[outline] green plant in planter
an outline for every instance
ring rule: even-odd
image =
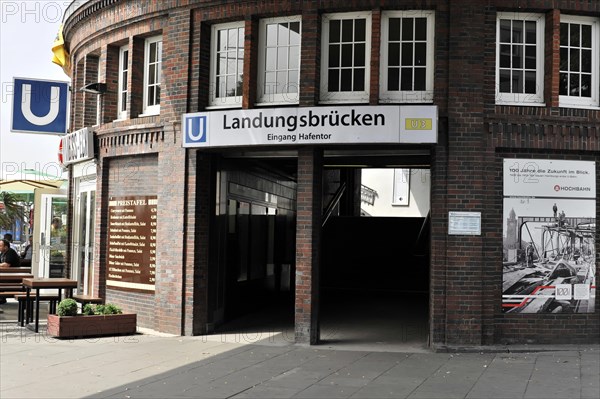
[[[122,314],[122,310],[117,306],[113,304],[110,303],[105,305],[103,314],[107,315],[112,314]]]
[[[95,313],[94,305],[87,303],[89,304],[84,305],[82,312],[83,315],[94,315]]]
[[[57,311],[58,316],[73,316],[77,315],[77,309],[78,309],[76,301],[70,298],[68,298],[63,300],[58,304]]]

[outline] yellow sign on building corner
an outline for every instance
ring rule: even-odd
[[[65,46],[63,34],[63,26],[61,23],[59,30],[52,46],[52,50],[53,54],[52,62],[62,67],[63,70],[67,76],[71,77],[71,71],[70,56]]]
[[[433,126],[432,119],[430,118],[406,118],[405,121],[405,129],[408,130],[432,130]]]

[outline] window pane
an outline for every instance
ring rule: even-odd
[[[409,40],[413,40],[413,19],[411,18],[403,18],[402,25],[402,40],[406,41]]]
[[[281,72],[277,72],[277,78],[276,93],[283,93],[284,89],[287,84],[287,72],[285,71],[279,71]]]
[[[531,94],[535,94],[536,92],[536,73],[533,71],[526,71],[525,74],[525,93]]]
[[[503,68],[509,68],[510,66],[510,52],[511,46],[507,44],[505,44],[500,46],[500,67]]]
[[[237,64],[237,71],[233,73],[242,74],[243,74],[243,59],[238,59]]]
[[[298,71],[290,71],[288,75],[288,84],[285,91],[289,93],[298,93],[299,75]]]
[[[581,28],[582,28],[581,37],[581,46],[584,48],[591,48],[592,46],[592,32],[591,25],[582,25]]]
[[[399,77],[400,69],[398,68],[388,68],[388,83],[387,90],[392,91],[398,91],[399,89]]]
[[[121,98],[121,111],[126,111],[127,107],[126,106],[127,97],[127,93],[122,93]]]
[[[355,32],[354,41],[358,42],[362,42],[366,40],[366,20],[363,18],[359,19],[355,19]]]
[[[366,51],[364,42],[359,44],[356,44],[354,48],[354,66],[365,66],[365,51]]]
[[[237,91],[236,89],[237,96],[242,96],[243,92],[243,74],[239,74],[237,78]]]
[[[226,94],[229,98],[236,95],[236,77],[233,75],[231,75],[226,77]]]
[[[579,49],[571,49],[570,52],[570,64],[569,62],[571,72],[576,72],[580,71],[579,63],[580,61],[580,53]]]
[[[568,95],[568,74],[566,73],[560,73],[559,90],[559,95]]]
[[[581,71],[591,73],[592,63],[592,54],[591,50],[582,50],[581,53]]]
[[[508,43],[510,42],[511,34],[511,21],[509,20],[501,20],[500,23],[500,42],[503,43]]]
[[[579,74],[575,74],[571,73],[569,77],[570,77],[570,86],[569,90],[571,96],[579,96],[580,88]]]
[[[293,45],[299,45],[300,43],[300,22],[292,22],[290,25],[290,44]]]
[[[276,45],[277,43],[277,25],[273,24],[268,24],[266,27],[266,46],[271,47]]]
[[[391,66],[399,66],[400,64],[400,44],[398,43],[390,43],[388,46],[388,65]]]
[[[523,83],[523,71],[512,71],[512,92],[515,93],[523,93],[524,84]]]
[[[227,73],[232,74],[230,73],[235,73],[236,70],[237,60],[236,56],[237,52],[230,51],[226,53],[228,58],[227,59]]]
[[[354,21],[350,19],[346,19],[348,20],[342,20],[342,42],[352,42],[353,40],[353,23]]]
[[[227,30],[221,30],[219,31],[218,32],[218,38],[217,47],[218,51],[222,51],[226,50],[227,42]]]
[[[586,74],[582,74],[581,77],[581,96],[590,98],[591,96],[591,75]]]
[[[345,69],[341,70],[341,81],[340,83],[341,87],[341,91],[352,91],[352,69]]]
[[[512,48],[513,52],[512,57],[512,67],[515,68],[523,68],[523,53],[522,55],[523,50],[523,46],[513,46]]]
[[[239,28],[237,29],[238,39],[238,48],[243,49],[244,47],[244,28]]]
[[[226,93],[225,88],[225,78],[221,77],[217,77],[216,85],[217,85],[215,89],[216,93],[215,97],[224,97]]]
[[[288,68],[288,50],[287,46],[282,48],[278,48],[277,51],[278,55],[277,60],[277,69],[279,70]]]
[[[156,86],[155,97],[154,105],[158,105],[160,104],[161,90],[160,86]]]
[[[427,37],[426,32],[427,34],[427,19],[425,18],[415,18],[415,40],[424,41],[425,41]]]
[[[352,44],[343,44],[342,47],[342,53],[341,66],[344,67],[348,67],[352,66]]]
[[[148,89],[148,95],[147,102],[147,106],[151,106],[154,105],[155,86],[149,86]]]
[[[353,90],[356,91],[364,91],[365,71],[363,68],[358,68],[354,69],[354,79]]]
[[[124,91],[128,90],[127,89],[127,72],[123,72],[122,75],[122,84],[121,89]]]
[[[508,70],[502,69],[504,70],[500,70],[500,87],[499,89],[501,93],[510,93],[510,86],[511,88],[510,81],[510,71]]]
[[[274,72],[269,72],[265,74],[265,77],[264,90],[266,94],[272,94],[276,92],[276,73]]]
[[[329,70],[328,77],[328,91],[339,91],[339,70],[337,69],[331,69],[333,70]]]
[[[412,91],[413,88],[412,83],[412,68],[402,68],[401,73],[401,88],[399,88],[403,91]]]
[[[415,56],[414,65],[417,66],[425,66],[426,64],[426,44],[424,43],[415,43]]]
[[[157,48],[156,43],[151,43],[149,47],[150,52],[149,57],[149,62],[151,63],[156,61],[157,57],[157,52],[156,54]]]
[[[402,43],[402,53],[401,58],[402,62],[402,66],[410,66],[412,65],[413,55],[413,44],[411,43]]]
[[[292,69],[299,69],[299,47],[291,47],[289,51],[289,68]]]
[[[123,52],[123,57],[122,68],[125,70],[129,69],[128,68],[128,50],[127,50]]]
[[[525,49],[526,53],[525,62],[525,68],[528,69],[536,69],[536,47],[534,46],[526,46]]]
[[[155,76],[155,71],[156,65],[152,64],[150,66],[149,64],[148,80],[148,84],[151,85],[155,84],[156,83]]]
[[[534,21],[526,21],[525,23],[526,35],[526,43],[529,44],[536,44],[536,22]]]
[[[338,20],[331,20],[329,26],[330,24],[329,35],[329,42],[332,43],[339,43],[340,41],[340,21]]]
[[[568,60],[569,62],[568,55],[568,48],[561,48],[560,51],[560,70],[563,71],[568,71]]]
[[[280,23],[282,24],[278,24],[278,45],[283,46],[288,45],[289,43],[289,33],[288,24],[286,23]]]
[[[400,18],[390,18],[389,21],[389,41],[399,41],[400,39]]]
[[[329,59],[328,63],[329,67],[339,67],[340,63],[339,61],[340,59],[340,45],[338,44],[332,44],[334,45],[329,45]]]
[[[560,45],[563,46],[567,46],[568,44],[568,32],[569,25],[566,23],[561,23],[560,26]]]
[[[569,42],[571,46],[574,46],[579,47],[580,45],[580,25],[576,24],[570,24],[570,30],[569,28],[570,33],[570,37]]]
[[[512,42],[515,43],[523,43],[523,21],[514,20],[513,22],[512,33]]]
[[[265,67],[267,71],[272,71],[276,70],[277,54],[277,49],[278,48],[275,47],[271,48],[267,48],[266,51],[266,62]]]
[[[228,32],[228,41],[227,45],[229,50],[238,48],[237,47],[238,39],[237,35],[238,35],[237,29],[229,29]]]
[[[417,91],[422,91],[426,90],[426,69],[424,68],[415,68],[414,71],[414,90]]]

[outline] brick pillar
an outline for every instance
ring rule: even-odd
[[[245,22],[244,35],[244,57],[243,88],[242,109],[248,109],[253,108],[256,98],[256,92],[257,90],[255,77],[257,76],[258,41],[258,21],[248,17]]]
[[[322,150],[311,148],[299,150],[298,155],[297,215],[296,234],[296,254],[295,317],[295,339],[296,343],[317,344],[319,340],[319,278],[320,240],[322,212]]]
[[[117,119],[118,107],[118,101],[119,89],[118,85],[119,79],[119,54],[120,48],[117,46],[103,46],[100,62],[101,77],[100,81],[106,83],[107,87],[107,91],[104,95],[103,93],[101,119],[102,123],[109,123],[116,119]]]
[[[299,92],[300,100],[300,106],[312,106],[318,103],[319,94],[320,66],[320,41],[321,21],[318,10],[312,9],[308,10],[304,10],[302,14],[302,36],[301,57],[301,75]]]
[[[83,126],[84,104],[83,97],[83,92],[78,90],[84,85],[84,58],[77,63],[75,69],[74,67],[75,74],[73,78],[72,105],[71,122],[71,126],[70,131],[72,132],[81,129]]]
[[[130,43],[129,68],[131,77],[129,78],[128,85],[128,102],[129,118],[137,118],[143,111],[144,69],[144,53],[145,39],[143,38],[135,37]]]
[[[376,9],[372,11],[372,28],[371,49],[370,60],[371,58],[370,68],[369,101],[370,105],[379,105],[380,67],[380,61],[381,19],[381,9]]]
[[[83,95],[84,108],[83,109],[84,113],[83,118],[83,127],[86,127],[96,125],[97,121],[98,99],[99,94],[84,92]],[[97,56],[87,55],[85,58],[85,67],[84,65],[85,72],[84,85],[98,82],[98,75],[99,59]],[[79,90],[80,86],[75,89]]]

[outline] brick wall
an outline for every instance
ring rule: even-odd
[[[104,198],[120,187],[111,172],[112,166],[154,160],[154,179],[168,184],[155,187],[161,216],[158,236],[177,250],[160,255],[167,262],[159,286],[174,293],[156,298],[136,297],[146,312],[157,304],[173,312],[173,318],[163,312],[156,328],[188,334],[203,333],[208,319],[206,304],[210,220],[215,168],[208,153],[181,149],[179,120],[181,113],[205,110],[209,96],[211,24],[245,20],[246,32],[245,49],[244,108],[253,108],[256,88],[256,25],[261,18],[289,15],[302,15],[300,106],[316,106],[319,97],[322,13],[367,10],[372,12],[372,42],[369,104],[378,104],[379,76],[379,30],[383,10],[435,9],[435,66],[434,103],[439,109],[438,144],[433,147],[431,161],[432,174],[430,314],[431,340],[433,344],[490,344],[502,342],[584,342],[599,339],[598,310],[593,315],[505,315],[501,313],[502,247],[501,158],[506,157],[600,160],[600,110],[558,108],[558,54],[560,13],[591,16],[600,16],[600,1],[574,0],[507,2],[503,0],[451,2],[447,0],[377,1],[364,0],[211,2],[191,1],[124,1],[91,2],[66,21],[65,30],[73,58],[75,87],[84,82],[86,57],[99,55],[99,67],[109,87],[115,87],[119,45],[130,44],[129,120],[116,122],[116,96],[105,94],[102,115],[103,125],[98,131],[101,166],[97,188]],[[500,10],[545,14],[545,106],[527,107],[495,105],[496,15]],[[298,268],[301,278],[298,285],[297,320],[301,340],[311,339],[318,290],[310,272],[319,266],[313,250],[318,251],[318,229],[313,230],[316,215],[298,214],[298,219],[307,229],[298,235]],[[163,93],[160,116],[139,118],[142,111],[143,54],[145,37],[163,34]],[[448,211],[482,211],[482,235],[477,237],[447,236]],[[318,150],[306,149],[298,168],[308,191],[299,191],[298,209],[312,209],[318,178],[314,170]],[[83,96],[74,92],[71,117],[73,129],[83,127]],[[105,292],[102,277],[103,249],[96,249],[98,289]],[[106,227],[106,216],[99,198],[96,219]],[[97,232],[97,242],[104,246],[103,236]],[[121,189],[133,190],[135,184]],[[110,290],[106,296],[119,295]]]

